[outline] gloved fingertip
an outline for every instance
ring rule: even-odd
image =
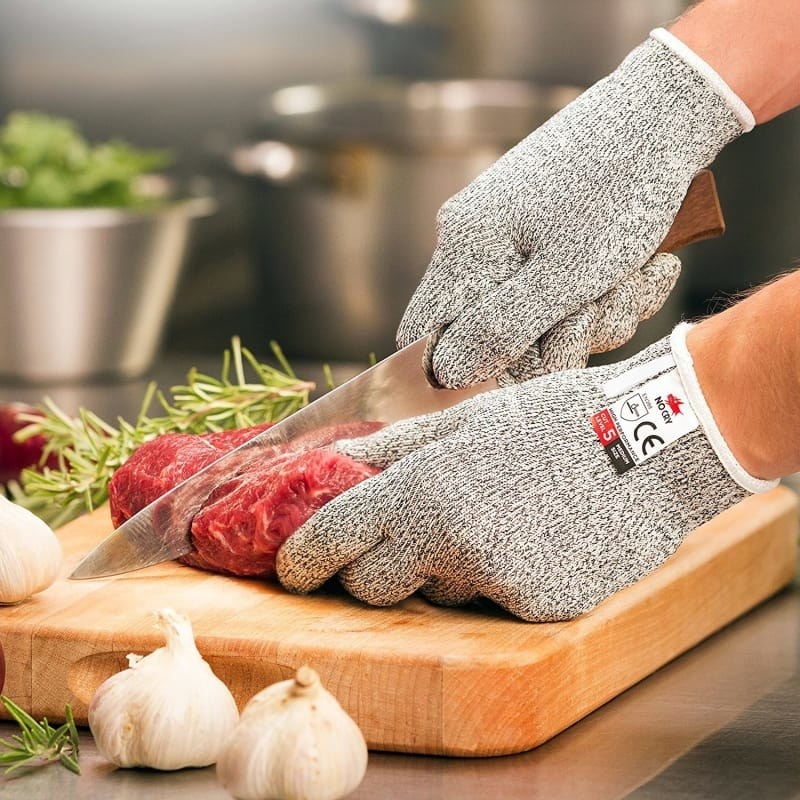
[[[302,542],[298,540],[291,542],[298,534],[294,534],[279,548],[276,558],[276,575],[283,588],[295,594],[306,594],[322,586],[329,577],[320,565],[311,564],[304,558]]]
[[[344,566],[357,558],[367,550],[380,538],[378,533],[370,527],[369,515],[363,511],[373,505],[360,491],[368,482],[364,482],[327,503],[283,542],[276,555],[276,572],[279,582],[289,591],[302,594],[315,590],[332,577]]]
[[[681,272],[681,261],[675,254],[666,252],[661,252],[654,255],[642,266],[641,271],[645,277],[654,273],[661,274],[673,274]]]
[[[578,369],[586,366],[590,354],[593,333],[599,310],[595,303],[589,303],[555,325],[540,338],[541,363],[544,371],[550,373],[570,369]]]
[[[439,343],[443,330],[439,328],[429,335],[422,357],[422,369],[429,384],[434,388],[447,388],[440,382],[433,365],[434,353]]]
[[[544,375],[547,371],[542,360],[540,340],[531,345],[522,357],[511,365],[497,377],[498,386],[502,388],[522,383]]]
[[[417,336],[417,327],[413,325],[402,322],[401,323],[396,332],[395,339],[396,348],[401,349],[411,344],[423,335],[421,332]]]
[[[431,365],[434,380],[443,388],[456,389],[464,389],[502,374],[511,362],[509,356],[496,352],[491,342],[481,340],[462,330],[457,321],[442,332],[431,359]]]
[[[568,370],[577,369],[581,369],[587,366],[590,353],[588,348],[582,349],[576,347],[570,349],[548,348],[543,348],[543,356],[542,360],[545,374],[548,374]]]
[[[453,607],[465,605],[475,600],[479,596],[473,585],[467,582],[461,583],[455,580],[445,581],[437,578],[427,581],[421,588],[421,594],[431,602],[442,606]]]
[[[406,599],[412,595],[424,584],[425,580],[422,576],[398,575],[396,567],[391,575],[386,575],[379,569],[374,569],[363,564],[358,564],[342,570],[339,576],[343,588],[354,597],[369,605],[383,607],[394,605]]]
[[[657,313],[665,303],[675,286],[680,275],[682,266],[679,257],[669,253],[659,253],[648,261],[642,269],[641,273],[643,284],[638,312],[640,320],[649,319]]]

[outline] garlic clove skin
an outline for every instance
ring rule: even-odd
[[[0,604],[12,604],[20,602],[50,586],[58,576],[63,560],[62,548],[53,530],[41,519],[31,512],[0,494]]]
[[[146,656],[128,655],[129,668],[113,675],[100,685],[93,696],[88,709],[88,722],[98,750],[103,757],[120,767],[148,767],[165,771],[212,765],[240,717],[237,705],[226,685],[216,676],[197,650],[189,620],[168,608],[157,614],[160,626],[165,630],[167,644]]]
[[[338,800],[353,791],[363,779],[367,767],[368,751],[362,732],[332,694],[323,688],[317,674],[311,667],[301,666],[295,678],[273,684],[255,695],[244,708],[239,722],[217,760],[217,776],[223,787],[238,800]]]

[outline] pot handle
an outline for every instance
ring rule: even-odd
[[[352,189],[363,185],[364,170],[363,166],[364,156],[355,149],[316,150],[277,140],[266,140],[255,143],[242,145],[234,149],[230,157],[231,166],[240,175],[258,179],[272,186],[285,187],[304,184],[310,184],[325,188]]]

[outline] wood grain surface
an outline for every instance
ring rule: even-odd
[[[706,168],[698,173],[691,184],[667,235],[658,249],[659,252],[673,252],[695,242],[720,236],[725,232],[726,227],[713,173]]]
[[[190,617],[199,649],[241,705],[265,685],[291,676],[299,665],[309,663],[361,727],[371,749],[427,754],[486,756],[525,751],[541,744],[792,582],[795,569],[798,505],[794,492],[782,487],[764,495],[751,497],[690,534],[678,552],[657,571],[609,599],[589,615],[561,624],[521,623],[489,605],[463,609],[440,609],[416,597],[384,610],[366,607],[334,587],[314,595],[296,598],[274,585],[210,574],[171,562],[117,577],[88,581],[69,581],[66,576],[111,527],[106,507],[59,530],[66,556],[62,576],[50,589],[16,606],[0,607],[0,636],[9,662],[5,693],[36,716],[58,722],[68,701],[80,722],[85,721],[88,702],[101,681],[126,666],[128,652],[145,654],[164,644],[152,612],[167,605]]]

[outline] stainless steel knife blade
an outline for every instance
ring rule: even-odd
[[[344,383],[196,473],[127,520],[85,557],[69,577],[73,579],[99,578],[132,571],[176,558],[192,551],[190,531],[191,521],[213,489],[250,463],[264,457],[276,448],[287,447],[308,436],[312,441],[318,432],[334,425],[363,422],[378,422],[386,424],[449,407],[481,392],[497,387],[496,380],[491,380],[463,390],[435,389],[427,382],[422,367],[422,357],[428,339],[422,338],[385,359]]]

